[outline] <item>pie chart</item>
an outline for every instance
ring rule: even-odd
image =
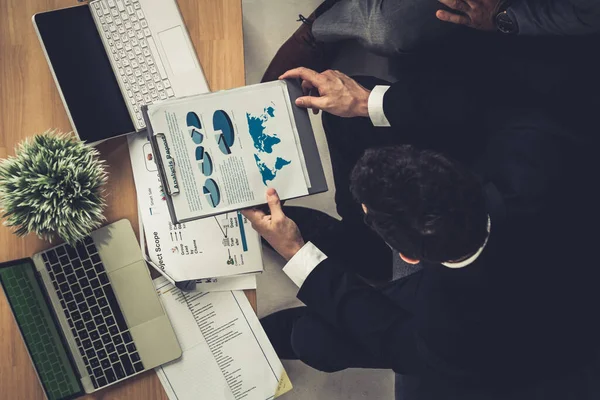
[[[198,162],[198,165],[200,169],[205,176],[210,176],[213,172],[213,164],[212,159],[209,153],[205,151],[204,146],[197,146],[195,153],[195,157]]]
[[[213,170],[213,163],[209,153],[205,152],[204,155],[203,161],[199,164],[200,169],[205,176],[209,176],[212,174]]]
[[[200,146],[196,148],[195,153],[195,157],[197,161],[202,161],[204,158],[204,147],[202,146]]]
[[[188,112],[186,119],[186,123],[188,128],[188,132],[194,142],[194,143],[198,144],[202,143],[204,136],[202,133],[202,126],[199,118],[197,114],[193,112]]]
[[[209,178],[206,181],[203,187],[203,192],[210,206],[214,208],[218,206],[221,201],[219,188],[214,180]]]
[[[225,111],[221,110],[216,110],[213,115],[213,128],[215,132],[221,132],[215,136],[220,149],[224,154],[230,154],[231,152],[230,148],[233,144],[235,140],[235,134],[232,122],[229,116]]]
[[[218,134],[220,135],[216,135],[218,145],[220,150],[225,154],[231,154],[231,152],[230,148],[227,144],[222,134]]]

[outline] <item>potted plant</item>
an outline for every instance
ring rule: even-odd
[[[0,206],[6,226],[13,227],[16,234],[22,236],[33,232],[40,238],[51,241],[57,236],[72,245],[87,236],[91,231],[99,227],[104,219],[103,212],[106,204],[103,198],[103,190],[107,177],[104,161],[100,160],[98,150],[66,134],[48,131],[40,135],[27,139],[19,145],[15,156],[0,161]]]

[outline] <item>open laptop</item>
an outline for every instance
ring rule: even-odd
[[[129,221],[122,220],[95,231],[74,247],[64,244],[27,258],[0,264],[0,282],[48,399],[66,399],[93,392],[180,357],[181,349],[169,320],[159,300]]]
[[[145,124],[140,111],[141,106],[170,98],[196,94],[208,91],[208,86],[175,0],[94,0],[85,5],[36,14],[33,21],[46,56],[74,130],[81,140],[92,143],[144,129]]]

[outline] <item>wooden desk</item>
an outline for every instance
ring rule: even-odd
[[[39,12],[77,5],[76,0],[0,0],[0,159],[13,154],[15,146],[25,138],[52,128],[64,131],[72,130],[31,21],[32,15]],[[177,0],[212,91],[245,85],[244,69],[241,0]],[[10,399],[43,399],[43,393],[35,375],[34,370],[3,294],[0,300],[0,397]],[[98,147],[109,166],[109,178],[106,216],[109,222],[128,217],[137,233],[138,221],[136,197],[126,138],[118,138],[105,143]],[[154,372],[148,372],[88,398],[107,399],[167,399],[161,385]],[[51,246],[32,235],[19,239],[3,226],[0,229],[0,262],[29,256]],[[250,290],[247,295],[256,310],[256,293]]]

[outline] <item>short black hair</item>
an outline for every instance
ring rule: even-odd
[[[407,257],[432,262],[445,262],[459,260],[476,252],[485,242],[487,235],[487,213],[482,186],[477,176],[459,163],[433,151],[420,149],[407,145],[368,149],[356,164],[351,175],[351,190],[356,200],[366,205],[367,211],[365,220],[389,245]]]

